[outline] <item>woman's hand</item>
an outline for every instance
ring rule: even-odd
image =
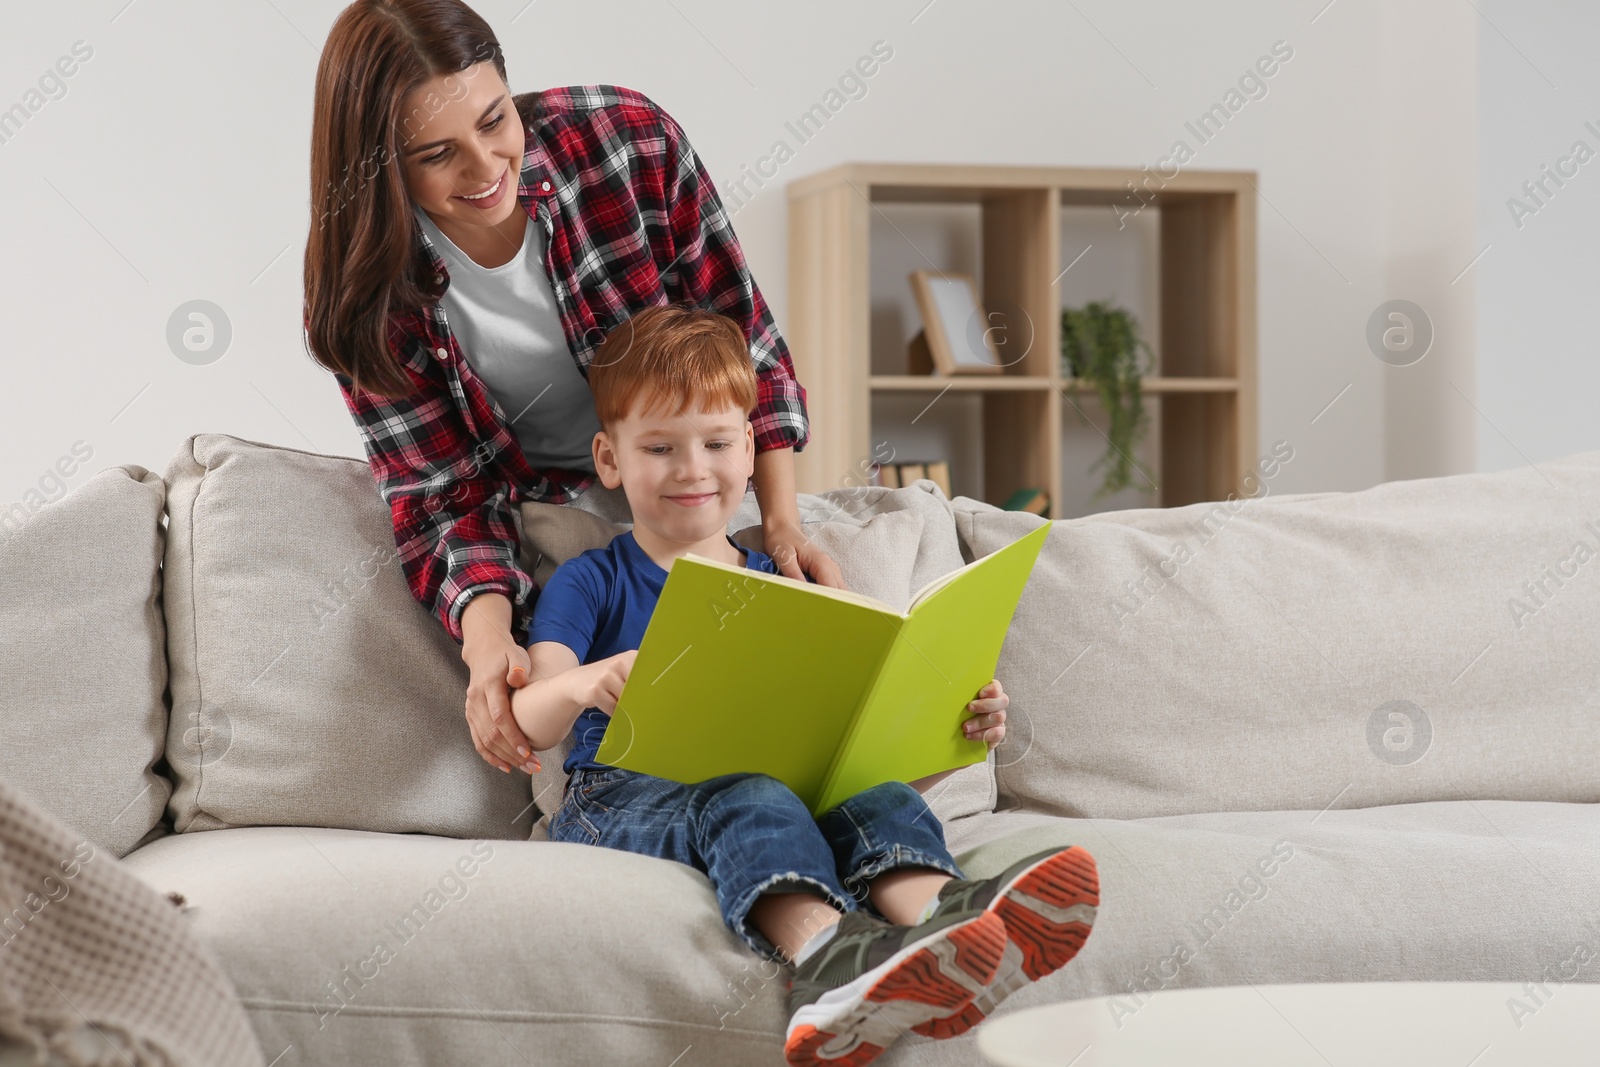
[[[465,713],[476,750],[489,763],[508,773],[515,764],[530,774],[540,769],[541,764],[512,715],[509,688],[526,685],[532,665],[526,650],[512,638],[509,629],[502,635],[473,634],[463,642],[462,657],[469,669],[470,679],[465,704]]]
[[[819,584],[839,588],[847,588],[838,565],[820,546],[806,536],[798,523],[781,521],[763,525],[763,539],[767,554],[772,557],[782,575],[798,581],[805,581],[808,574]]]
[[[976,700],[970,701],[966,708],[976,713],[964,722],[964,733],[968,740],[984,739],[992,750],[1004,740],[1006,711],[1010,699],[996,678],[979,690]]]

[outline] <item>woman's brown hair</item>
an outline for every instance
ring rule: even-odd
[[[416,388],[389,348],[388,324],[395,311],[437,303],[443,289],[417,240],[417,228],[401,160],[409,117],[403,110],[408,95],[437,76],[454,74],[487,60],[506,81],[502,50],[490,26],[461,0],[356,0],[338,16],[327,37],[316,72],[310,158],[312,221],[304,259],[305,320],[311,358],[324,368],[350,376],[356,386],[391,398],[411,395]]]

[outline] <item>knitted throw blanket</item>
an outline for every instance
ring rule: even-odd
[[[224,971],[187,925],[178,907],[121,866],[115,858],[40,809],[16,788],[0,781],[0,1039],[32,1047],[35,1063],[59,1062],[78,1067],[259,1067],[264,1062],[255,1035]]]

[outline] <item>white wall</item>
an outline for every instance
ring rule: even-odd
[[[1594,235],[1600,230],[1600,155],[1579,166],[1574,160],[1563,167],[1578,172],[1558,185],[1546,176],[1581,140],[1593,154],[1600,149],[1600,76],[1590,51],[1600,29],[1600,8],[1552,0],[1484,0],[1478,65],[1479,153],[1479,244],[1490,248],[1478,266],[1479,403],[1484,415],[1476,424],[1481,468],[1506,469],[1600,447],[1600,419],[1596,415],[1600,370],[1594,309],[1600,280]],[[1530,197],[1522,184],[1543,179],[1545,184]]]
[[[876,40],[890,43],[894,58],[736,216],[736,228],[782,328],[786,307],[784,182],[846,160],[885,160],[1141,166],[1155,163],[1181,137],[1198,151],[1191,166],[1260,172],[1260,445],[1287,438],[1296,454],[1271,487],[1274,492],[1364,488],[1387,477],[1470,469],[1473,446],[1459,419],[1472,387],[1473,275],[1448,284],[1475,253],[1474,14],[1470,5],[1414,0],[1397,16],[1375,0],[1327,0],[976,5],[962,0],[754,5],[721,0],[634,0],[602,5],[484,1],[477,7],[501,34],[515,91],[568,82],[612,81],[648,92],[682,122],[721,185],[791,135],[784,124],[817,102]],[[301,0],[225,4],[99,0],[87,4],[19,6],[0,41],[0,108],[31,102],[28,93],[81,40],[93,53],[0,147],[0,220],[8,251],[0,268],[9,305],[9,382],[0,423],[0,503],[60,494],[103,466],[133,462],[159,471],[188,434],[210,432],[359,457],[360,443],[334,382],[302,352],[300,266],[307,221],[307,146],[312,83],[320,42],[342,4]],[[1440,343],[1416,368],[1384,367],[1363,342],[1368,314],[1394,295],[1418,300],[1433,316]],[[173,310],[196,297],[219,304],[233,327],[232,347],[218,363],[195,367],[174,358],[164,335]],[[1184,130],[1281,39],[1295,54],[1207,145]],[[1574,188],[1553,216],[1478,264],[1478,272],[1507,270],[1574,218],[1587,188]],[[1530,144],[1519,176],[1575,135],[1576,114]],[[1565,409],[1540,430],[1510,431],[1536,450],[1559,447],[1560,424],[1584,421]],[[1579,35],[1569,35],[1572,58],[1549,61],[1577,86]],[[1498,389],[1503,360],[1485,370]],[[1090,286],[1091,258],[1074,268]],[[1571,277],[1538,272],[1552,288]]]

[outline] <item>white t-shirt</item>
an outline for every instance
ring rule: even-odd
[[[545,269],[546,234],[530,215],[519,254],[500,267],[484,268],[457,247],[419,206],[413,212],[449,268],[451,282],[442,299],[445,314],[466,359],[504,412],[531,466],[593,471],[592,439],[600,429],[590,388],[577,366],[565,340],[554,292]]]

